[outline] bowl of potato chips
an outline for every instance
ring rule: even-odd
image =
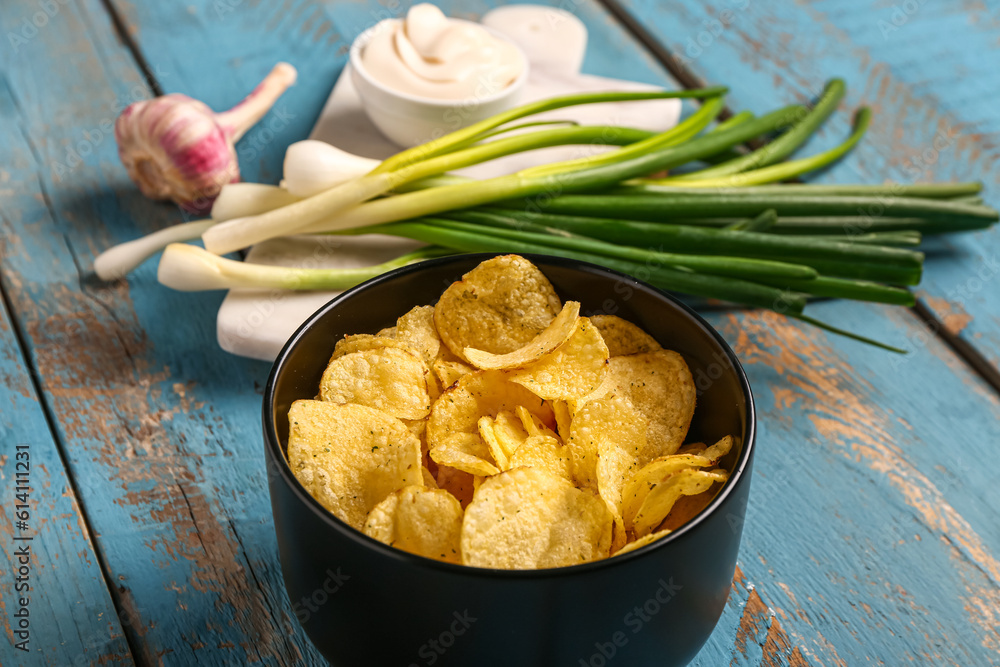
[[[382,275],[340,295],[317,312],[293,335],[276,360],[265,390],[263,416],[272,505],[284,578],[294,611],[315,645],[334,665],[607,665],[684,665],[694,657],[715,627],[731,588],[747,501],[755,430],[753,398],[736,356],[717,332],[688,307],[642,281],[595,265],[546,256],[464,255],[430,260]]]

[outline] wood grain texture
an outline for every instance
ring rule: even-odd
[[[7,312],[0,304],[0,487],[4,491],[0,495],[0,627],[3,633],[0,651],[0,664],[103,665],[132,665],[132,658],[121,627],[133,620],[127,615],[119,617],[109,593],[91,538],[24,362]],[[15,482],[28,480],[28,498],[18,497],[25,489]],[[23,605],[27,610],[27,629],[20,626]],[[19,631],[30,633],[25,636],[14,634]],[[20,649],[14,647],[27,639]]]
[[[96,250],[178,220],[174,207],[149,203],[137,194],[118,161],[115,145],[105,128],[126,103],[149,96],[142,77],[114,33],[104,6],[98,0],[66,4],[16,55],[16,63],[5,71],[4,123],[0,127],[0,162],[5,168],[3,212],[6,247],[1,274],[18,321],[30,344],[30,361],[38,373],[85,510],[94,527],[119,611],[133,621],[125,628],[140,664],[295,664],[320,658],[303,636],[290,631],[293,616],[277,572],[259,430],[260,394],[268,367],[220,353],[215,343],[214,316],[222,295],[181,296],[157,286],[152,264],[137,273],[128,284],[96,285],[87,273]],[[3,3],[0,18],[4,34],[21,24],[23,7]]]
[[[107,141],[66,178],[55,180],[47,168],[132,89],[144,94],[138,71],[111,34],[98,3],[85,3],[34,39],[46,40],[8,81],[26,139],[2,137],[16,164],[8,225],[16,248],[2,270],[54,413],[110,572],[121,583],[114,596],[121,608],[136,609],[141,620],[132,632],[143,664],[233,663],[324,664],[294,621],[280,580],[259,441],[259,392],[267,367],[219,353],[212,330],[219,295],[176,295],[157,286],[150,265],[119,286],[97,288],[84,276],[95,251],[179,218],[171,208],[144,202],[129,187]],[[833,302],[817,306],[817,315],[872,336],[914,342],[914,354],[900,358],[762,314],[714,314],[712,318],[744,359],[759,402],[762,429],[739,574],[718,629],[695,663],[704,666],[878,663],[987,664],[996,655],[1000,535],[1000,499],[990,481],[989,459],[1000,411],[996,396],[906,311]],[[247,178],[276,181],[284,145],[305,135],[345,58],[348,40],[387,11],[382,5],[358,3],[199,1],[188,3],[117,4],[164,90],[191,93],[219,109],[233,103],[279,58],[296,63],[303,77],[240,152]],[[592,34],[585,71],[655,82],[669,80],[608,16],[591,3],[560,3],[583,17]],[[489,8],[487,3],[462,3],[460,14],[473,17]],[[5,30],[21,18],[6,7],[0,10]],[[750,86],[738,71],[719,79]]]
[[[997,494],[976,456],[989,457],[986,443],[1000,440],[996,417],[996,396],[941,347],[936,334],[900,310],[891,311],[887,322],[870,306],[829,303],[812,307],[818,317],[878,337],[900,340],[913,352],[905,358],[864,351],[844,355],[841,341],[814,342],[818,337],[763,314],[733,319],[727,330],[756,383],[765,436],[779,452],[763,448],[754,492],[743,555],[744,573],[760,587],[806,659],[817,664],[896,663],[996,664],[999,643]],[[635,0],[622,4],[704,81],[730,83],[732,106],[761,111],[789,101],[808,100],[828,76],[844,76],[850,89],[845,108],[871,103],[877,115],[872,130],[853,155],[817,179],[831,183],[931,180],[985,180],[988,190],[998,177],[989,137],[962,129],[961,104],[939,104],[939,99],[974,101],[977,86],[995,87],[986,72],[960,87],[923,56],[929,49],[951,63],[969,53],[958,47],[974,29],[952,21],[909,33],[909,75],[901,76],[892,63],[893,47],[882,47],[879,59],[866,53],[854,36],[877,27],[877,18],[897,5],[867,11],[840,3],[786,5],[740,2],[662,4]],[[993,230],[975,235],[950,237],[932,245],[921,295],[947,295],[957,281],[969,281],[987,263],[1000,237]],[[970,339],[988,356],[996,356],[986,338],[997,335],[995,290],[980,289],[975,298],[987,333]],[[846,134],[849,117],[842,113],[804,151],[820,150]],[[973,103],[976,127],[992,116]],[[966,429],[982,449],[970,457]],[[975,409],[965,402],[970,393],[981,398]],[[798,438],[796,449],[786,449],[785,441]],[[960,329],[972,323],[946,318]],[[818,447],[821,451],[804,454],[799,447]]]
[[[1000,123],[992,93],[1000,87],[1000,9],[982,3],[884,2],[852,3],[834,0],[804,3],[767,3],[736,0],[663,4],[649,0],[624,0],[620,2],[694,73],[710,82],[731,85],[730,106],[762,111],[787,103],[809,101],[828,77],[844,77],[849,89],[841,110],[801,152],[806,155],[829,146],[849,134],[850,109],[869,104],[875,115],[865,140],[840,165],[813,178],[821,182],[919,182],[981,180],[987,204],[1000,206]],[[918,296],[939,320],[943,333],[954,335],[977,350],[997,368],[1000,362],[1000,228],[954,236],[928,243],[928,261]]]

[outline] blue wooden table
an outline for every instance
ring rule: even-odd
[[[357,33],[375,21],[404,11],[406,3],[293,0],[5,0],[0,5],[0,397],[0,664],[102,665],[119,664],[325,664],[298,625],[282,584],[268,498],[258,416],[268,365],[223,354],[215,343],[215,316],[222,294],[177,294],[157,285],[152,262],[121,283],[99,284],[89,273],[96,252],[182,219],[177,209],[142,199],[119,164],[109,126],[124,105],[163,92],[183,92],[220,109],[235,102],[280,59],[297,65],[300,81],[239,147],[247,180],[276,182],[285,146],[307,135]],[[762,431],[740,561],[727,609],[697,665],[1000,665],[1000,370],[1000,229],[933,241],[915,310],[830,301],[815,306],[817,317],[911,350],[905,357],[884,353],[759,311],[708,313],[742,358],[757,396]],[[842,76],[850,87],[844,110],[868,103],[876,113],[872,131],[851,156],[816,179],[825,182],[983,180],[988,204],[1000,206],[1000,67],[1000,10],[981,2],[676,0],[552,0],[585,21],[592,35],[584,71],[667,85],[728,84],[730,108],[758,111],[812,98],[827,77]],[[841,112],[805,149],[812,152],[846,137],[849,114]],[[439,3],[448,13],[473,19],[498,3],[458,0]],[[15,649],[25,635],[19,582],[30,584],[27,653]]]

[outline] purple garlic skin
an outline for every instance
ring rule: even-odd
[[[119,156],[129,175],[146,197],[157,200],[173,200],[185,210],[197,214],[204,214],[211,210],[212,203],[223,186],[241,180],[235,144],[273,105],[276,100],[296,80],[296,70],[290,65],[280,62],[264,80],[239,104],[227,112],[215,113],[204,103],[181,94],[171,94],[132,104],[121,113],[115,124],[115,134]]]

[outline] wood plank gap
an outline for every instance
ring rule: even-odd
[[[108,13],[118,37],[129,52],[142,74],[150,90],[157,96],[162,96],[164,92],[152,69],[135,40],[129,32],[125,21],[111,0],[101,0],[102,5]]]
[[[140,654],[133,642],[134,631],[130,623],[121,622],[123,618],[129,618],[128,610],[124,610],[119,598],[117,589],[113,584],[112,578],[101,548],[99,540],[95,539],[95,533],[82,496],[77,484],[62,440],[59,436],[56,417],[53,413],[36,366],[31,357],[26,335],[22,328],[13,306],[5,281],[0,280],[0,302],[8,314],[13,334],[30,380],[32,390],[38,398],[38,402],[66,474],[67,482],[75,499],[85,533],[84,537],[93,545],[93,552],[119,619],[133,664],[139,665],[135,657]]]
[[[977,349],[957,333],[950,331],[929,307],[922,301],[918,299],[916,305],[910,309],[927,327],[1000,395],[1000,370],[996,367]]]
[[[707,84],[685,65],[638,21],[616,0],[596,0],[602,5],[654,56],[685,89],[703,88]],[[950,333],[941,320],[922,302],[918,301],[916,306],[908,309],[916,318],[920,320],[970,368],[996,391],[1000,394],[1000,371],[991,364],[982,354],[960,336]],[[718,118],[724,120],[732,116],[732,111],[725,105]],[[766,143],[754,140],[745,144],[749,149],[755,149]],[[802,182],[797,178],[792,182]]]

